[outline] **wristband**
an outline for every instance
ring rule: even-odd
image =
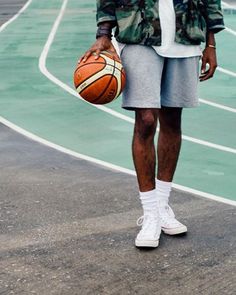
[[[111,29],[107,27],[101,27],[103,26],[99,27],[98,28],[96,35],[96,39],[98,39],[100,37],[105,36],[109,38],[110,40],[112,37]]]

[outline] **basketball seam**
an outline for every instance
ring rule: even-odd
[[[92,103],[96,103],[96,101],[98,101],[104,93],[105,93],[109,86],[114,76],[115,69],[115,65],[114,67],[115,63],[115,60],[114,63],[114,65],[110,65],[113,66],[113,71],[111,75],[111,77],[109,83],[108,83],[106,88],[104,90],[100,95],[99,97],[95,99]]]
[[[115,69],[121,72],[121,74],[125,76],[125,74],[117,67],[113,65],[109,64],[105,64],[104,68],[103,68],[96,73],[98,73],[105,69],[106,66],[109,65],[113,67],[114,69],[112,76],[114,73]],[[83,81],[78,84],[74,84],[76,89],[78,88],[81,83],[83,83],[88,79],[92,77],[94,74],[94,73],[89,76],[85,78],[87,79]],[[87,64],[86,64],[80,67],[75,70],[74,75],[76,74],[77,70],[85,66],[86,65],[91,64],[89,63]],[[103,64],[105,63],[97,62],[96,63],[97,64]],[[94,63],[92,63],[92,64],[96,64]]]
[[[90,62],[83,65],[78,67],[77,68],[75,71],[75,72],[79,69],[87,65],[92,64],[104,64],[104,62]],[[115,65],[115,64],[106,63],[104,67],[104,68],[108,65],[109,65],[113,67],[122,72],[122,70],[116,66]],[[123,66],[122,67],[123,69]]]
[[[101,77],[98,78],[84,88],[83,89],[80,93],[81,97],[84,90],[85,90],[96,82],[100,79],[101,79]],[[113,77],[113,75],[108,83],[108,85],[105,90],[106,92],[107,87],[109,86],[110,82]],[[112,75],[110,74],[105,74],[107,75],[103,75],[102,78],[104,77]],[[103,90],[102,94],[97,98],[96,99],[95,101],[101,97],[101,96],[104,92]]]
[[[76,90],[78,88],[81,83],[83,83],[94,75],[94,73],[89,76],[87,77],[86,78],[83,82],[80,81],[78,85],[75,85],[74,83]],[[98,73],[102,71],[103,71],[106,66],[106,64],[102,69],[97,72]],[[80,67],[76,69],[74,73],[75,76],[77,71],[77,70],[82,68]],[[105,64],[103,63],[95,63],[98,64]],[[84,67],[85,65],[81,66]],[[89,64],[85,64],[87,65]]]

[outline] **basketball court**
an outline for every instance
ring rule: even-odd
[[[234,51],[236,40],[236,11],[230,2],[224,4],[227,30],[217,35],[218,69],[214,79],[200,85],[201,106],[197,109],[184,110],[183,145],[175,179],[172,203],[178,216],[188,225],[189,233],[181,237],[169,237],[162,234],[160,247],[153,251],[141,251],[134,248],[133,241],[137,231],[135,222],[141,213],[130,148],[134,121],[133,114],[120,108],[121,98],[106,106],[95,107],[79,99],[73,87],[73,72],[78,58],[94,40],[95,25],[95,2],[71,0],[11,1],[0,0],[1,9],[0,48],[1,97],[0,104],[1,195],[0,200],[0,247],[2,270],[0,277],[0,294],[205,294],[235,294],[236,284],[235,218],[236,214],[235,175],[236,151],[235,123],[236,109],[235,95],[236,63]]]

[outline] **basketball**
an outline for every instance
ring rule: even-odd
[[[77,91],[80,96],[87,101],[94,104],[105,104],[110,102],[117,98],[121,93],[124,88],[126,79],[125,72],[120,60],[116,58],[107,52],[106,51],[102,51],[98,59],[94,60],[95,53],[90,56],[85,62],[81,62],[78,64],[74,73],[74,84]]]

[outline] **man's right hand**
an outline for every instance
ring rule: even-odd
[[[100,37],[99,37],[89,50],[85,52],[85,54],[80,58],[79,62],[85,62],[94,52],[95,54],[95,60],[98,59],[101,52],[102,51],[107,51],[117,58],[120,59],[110,39],[106,36],[102,36]]]

